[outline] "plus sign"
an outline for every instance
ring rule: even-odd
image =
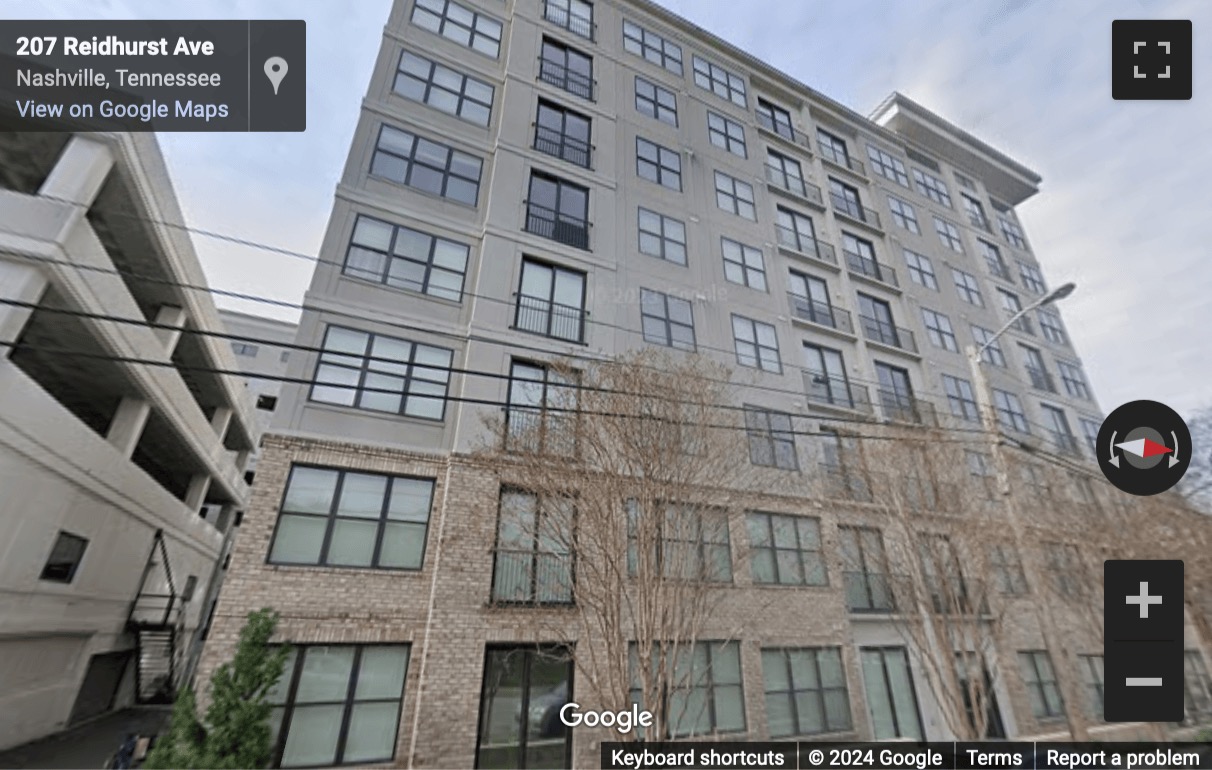
[[[1141,581],[1140,584],[1140,595],[1136,596],[1129,595],[1126,600],[1126,604],[1134,604],[1139,605],[1140,612],[1139,617],[1142,619],[1147,619],[1149,605],[1153,604],[1162,605],[1162,598],[1160,595],[1154,596],[1149,595],[1148,590],[1148,582]]]

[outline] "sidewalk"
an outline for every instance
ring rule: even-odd
[[[0,753],[0,768],[29,768],[33,769],[52,768],[103,768],[128,733],[147,735],[157,732],[167,725],[171,712],[171,706],[136,707],[114,712],[48,737]]]

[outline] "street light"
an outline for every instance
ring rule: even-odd
[[[967,348],[968,360],[985,432],[990,436],[992,456],[998,480],[998,492],[1004,500],[1010,530],[1023,570],[1027,592],[1038,597],[1038,601],[1031,603],[1035,608],[1043,640],[1061,685],[1067,720],[1073,741],[1084,741],[1088,739],[1086,726],[1079,712],[1080,697],[1067,686],[1069,678],[1058,673],[1068,669],[1053,636],[1054,623],[1049,603],[1035,585],[1035,570],[1028,568],[1029,561],[1023,545],[1022,525],[1014,498],[1011,494],[1008,464],[1002,450],[999,427],[989,383],[981,366],[983,353],[997,342],[1002,335],[1027,313],[1070,296],[1076,288],[1076,283],[1070,282],[1062,285],[1016,313],[997,331],[980,346],[972,345]]]

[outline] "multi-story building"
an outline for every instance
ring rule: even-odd
[[[397,0],[391,12],[307,299],[289,375],[281,394],[201,671],[208,672],[230,655],[246,612],[268,606],[280,612],[279,638],[296,649],[275,701],[275,763],[284,766],[390,762],[402,766],[591,765],[600,733],[578,729],[556,737],[531,735],[525,704],[576,693],[570,668],[553,671],[528,606],[501,606],[492,586],[501,480],[465,458],[489,438],[481,416],[494,405],[536,407],[518,381],[547,382],[550,360],[607,358],[648,344],[693,351],[733,366],[745,402],[776,413],[817,436],[788,434],[804,492],[774,513],[811,519],[828,584],[775,597],[748,569],[735,568],[735,591],[762,594],[780,610],[744,620],[726,712],[706,730],[743,736],[944,737],[948,732],[868,567],[888,535],[861,492],[872,484],[833,483],[848,455],[831,427],[883,421],[979,431],[978,399],[964,350],[988,342],[1012,315],[1050,290],[1014,211],[1041,183],[1038,174],[898,93],[868,118],[645,0]],[[1026,465],[1024,480],[1059,493],[1052,503],[1065,509],[1109,499],[1101,487],[1083,504],[1055,468],[1088,462],[1101,414],[1058,310],[1051,305],[1023,318],[984,354],[1002,432],[1050,463]],[[1001,731],[1026,737],[1064,730],[1063,709],[1088,711],[1084,702],[1057,703],[1058,671],[1082,683],[1093,707],[1101,680],[1101,644],[1077,630],[1055,649],[1030,613],[1007,634],[992,675]],[[762,673],[767,657],[803,647],[833,683],[836,711],[790,723],[772,705],[793,695],[826,697],[819,685],[792,693]],[[1205,654],[1193,629],[1189,637],[1192,703],[1206,709]],[[1059,586],[1070,568],[1086,533],[1049,545],[1048,560]],[[1007,594],[1019,595],[1020,557],[998,549],[994,558]],[[977,484],[991,474],[989,453],[971,450],[965,459]],[[340,684],[321,706],[310,694],[321,676]],[[514,689],[508,699],[481,695],[505,677]],[[382,685],[364,696],[359,683],[369,665]]]
[[[202,274],[154,137],[145,135],[9,132],[0,133],[0,460],[0,746],[13,746],[130,702],[168,699],[194,657],[203,604],[230,525],[249,495],[242,468],[258,437],[251,407],[238,378],[213,373],[236,368],[227,343],[190,331],[219,325]]]

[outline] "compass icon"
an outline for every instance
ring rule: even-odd
[[[1097,454],[1100,467],[1110,482],[1123,491],[1143,496],[1164,492],[1178,482],[1186,472],[1191,451],[1190,431],[1179,415],[1169,407],[1156,401],[1140,400],[1127,403],[1114,410],[1103,422],[1097,438]]]

